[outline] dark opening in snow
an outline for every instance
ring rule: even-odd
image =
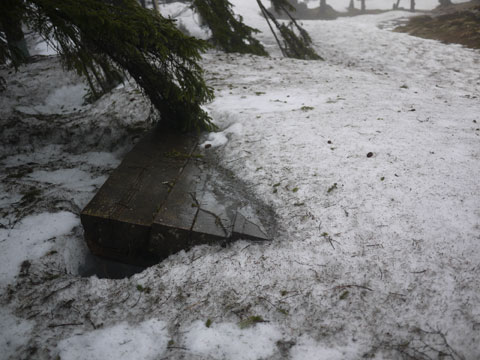
[[[127,278],[141,272],[147,268],[145,267],[122,263],[99,257],[88,252],[84,264],[80,267],[79,271],[79,275],[83,277],[97,276],[98,278],[119,279]]]

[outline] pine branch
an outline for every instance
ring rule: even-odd
[[[209,28],[212,33],[211,41],[218,47],[227,52],[249,53],[262,56],[268,56],[268,54],[258,40],[254,38],[253,34],[258,33],[259,31],[244,24],[243,20],[240,16],[237,18],[231,9],[232,5],[228,0],[193,0],[192,6],[198,13]]]

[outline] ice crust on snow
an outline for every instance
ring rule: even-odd
[[[232,135],[241,136],[242,130],[242,124],[237,123],[230,126],[224,130],[217,132],[213,132],[208,135],[207,139],[201,146],[209,145],[213,147],[217,147],[225,145],[228,141],[228,140]]]
[[[185,343],[194,354],[201,354],[212,359],[249,360],[253,360],[267,358],[275,353],[276,346],[276,342],[282,338],[281,332],[274,326],[267,324],[258,324],[254,327],[244,329],[240,329],[237,323],[225,323],[217,324],[213,323],[210,327],[206,327],[205,323],[200,321],[196,321],[187,329],[184,338]]]
[[[107,178],[103,176],[92,179],[90,174],[85,171],[77,169],[60,169],[52,171],[47,171],[41,170],[35,171],[28,175],[28,178],[42,182],[56,185],[68,189],[74,189],[82,191],[93,191],[101,186]]]
[[[67,113],[75,111],[82,107],[85,101],[84,98],[87,93],[87,90],[84,84],[71,85],[63,86],[55,90],[47,96],[44,103],[32,106],[17,106],[16,110],[32,115],[39,114],[50,114]]]
[[[259,37],[273,56],[266,58],[209,51],[202,60],[208,84],[215,89],[216,99],[206,106],[221,132],[205,135],[222,167],[249,185],[253,195],[274,208],[281,228],[273,241],[263,245],[240,241],[227,247],[201,246],[179,253],[129,279],[113,280],[78,277],[78,262],[86,251],[74,209],[83,206],[133,142],[128,130],[149,118],[150,105],[128,84],[77,112],[66,114],[47,96],[63,86],[74,89],[79,80],[60,72],[56,61],[28,64],[25,75],[19,72],[0,99],[0,119],[12,121],[2,134],[0,205],[3,213],[0,243],[0,259],[3,291],[0,318],[5,358],[20,358],[35,346],[39,359],[90,357],[196,359],[355,359],[367,356],[401,360],[402,352],[415,355],[421,350],[433,359],[441,356],[431,348],[470,360],[479,359],[480,290],[480,188],[479,142],[480,52],[388,31],[378,27],[412,15],[404,11],[329,21],[303,21],[325,63],[282,58],[254,1],[237,1],[233,4],[248,24],[261,30]],[[29,107],[51,105],[56,132],[66,126],[71,133],[60,135],[52,130],[30,137],[29,131],[49,125],[40,117],[24,113],[12,118],[17,106]],[[31,205],[22,205],[23,193],[33,186],[42,190],[42,200]],[[267,321],[242,330],[237,323],[254,315]],[[14,279],[23,259],[31,262],[30,274]],[[209,328],[204,325],[208,318],[214,320]],[[64,323],[79,324],[74,326],[51,326]]]
[[[18,348],[27,343],[33,326],[32,322],[19,318],[12,314],[12,309],[2,307],[0,310],[0,350],[1,348],[0,358],[5,359],[13,358],[17,357]]]
[[[330,348],[323,346],[306,334],[298,339],[297,343],[293,346],[290,353],[291,355],[291,360],[357,360],[359,351],[358,346],[353,343],[346,346],[342,346],[334,348]]]
[[[123,323],[79,335],[75,335],[69,338],[62,340],[58,345],[59,355],[62,360],[76,360],[80,359],[99,360],[134,359],[152,360],[157,359],[163,355],[167,347],[168,339],[168,334],[165,323],[154,318],[132,326],[127,323]]]
[[[55,213],[44,213],[28,216],[24,218],[11,229],[0,229],[0,269],[0,286],[3,287],[12,282],[14,278],[19,272],[21,263],[26,260],[43,256],[54,247],[54,243],[50,242],[51,239],[61,235],[68,234],[74,227],[79,225],[79,221],[78,216],[69,212],[59,212]]]

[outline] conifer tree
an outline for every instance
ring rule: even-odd
[[[173,20],[163,18],[160,14],[143,8],[134,0],[7,0],[15,3],[14,9],[21,9],[22,19],[32,29],[40,34],[57,49],[66,67],[75,70],[86,78],[94,94],[98,94],[120,80],[121,76],[127,74],[132,77],[159,111],[163,123],[182,130],[207,129],[213,127],[207,114],[200,106],[213,98],[213,91],[204,82],[202,70],[197,62],[200,58],[200,53],[208,47],[207,43],[201,40],[186,36],[177,30]],[[0,47],[0,55],[15,60],[11,49],[4,48],[6,42],[2,40],[4,45]],[[1,1],[0,12],[8,15],[13,8]],[[9,26],[2,21],[3,32],[8,32]]]

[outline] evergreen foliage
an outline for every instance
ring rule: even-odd
[[[249,53],[264,56],[269,55],[259,41],[253,37],[253,33],[258,33],[259,31],[244,24],[241,16],[236,17],[231,8],[232,4],[227,0],[193,0],[192,7],[198,12],[202,19],[210,29],[212,33],[211,41],[223,50],[227,52]]]
[[[308,60],[323,60],[315,51],[312,47],[312,41],[307,31],[301,27],[290,13],[290,11],[294,11],[296,9],[286,0],[271,0],[273,8],[278,12],[284,12],[290,19],[290,23],[286,25],[277,21],[273,14],[267,10],[260,0],[256,0],[261,10],[263,15],[267,22],[284,56],[294,58]],[[283,46],[276,33],[271,24],[271,22],[274,24],[283,40]],[[295,28],[299,35],[294,32]]]
[[[25,61],[29,55],[24,38],[23,32],[21,27],[21,23],[23,14],[23,8],[22,3],[17,0],[2,0],[0,3],[0,20],[1,30],[3,31],[4,37],[0,36],[0,62],[3,63],[8,59],[10,59],[15,68]]]
[[[200,53],[208,47],[207,42],[183,35],[176,27],[173,20],[163,18],[160,14],[143,8],[134,0],[8,0],[14,1],[23,8],[23,19],[31,28],[39,33],[58,50],[66,67],[74,70],[87,78],[94,95],[98,95],[119,81],[124,74],[128,73],[137,83],[159,111],[162,123],[181,130],[209,129],[213,127],[209,117],[200,106],[213,98],[213,92],[204,82],[202,69],[197,62],[200,58]]]
[[[0,34],[0,64],[2,64],[6,63],[9,58],[10,58],[8,49],[8,45],[5,38],[2,38],[1,33]]]

